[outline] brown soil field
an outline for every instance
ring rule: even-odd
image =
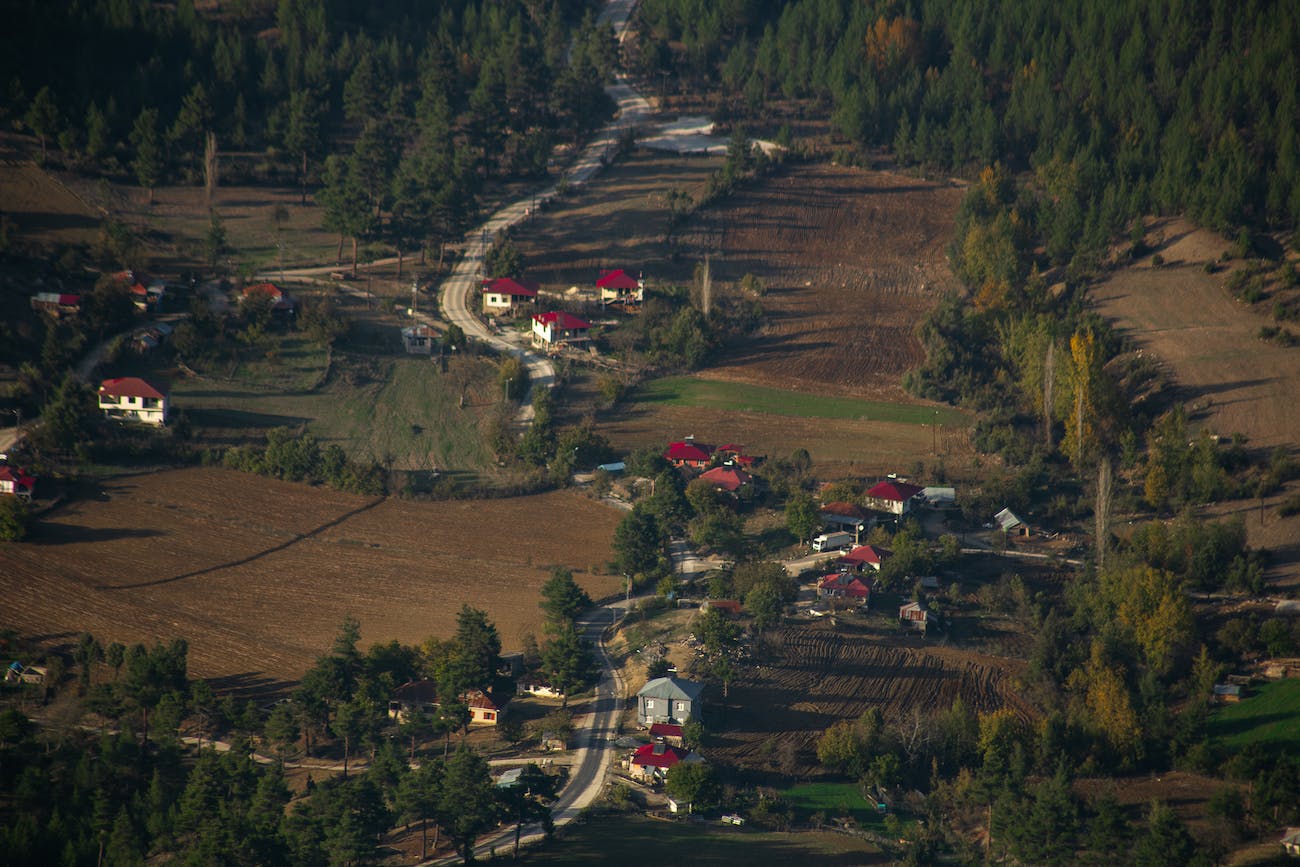
[[[392,639],[414,644],[432,635],[450,636],[462,602],[484,609],[496,623],[505,647],[517,649],[525,632],[541,633],[538,589],[554,564],[572,568],[580,583],[596,598],[617,590],[619,578],[592,573],[611,558],[609,542],[620,513],[568,491],[511,499],[425,503],[380,498],[370,499],[213,468],[195,468],[104,481],[98,498],[71,502],[42,517],[32,539],[20,544],[0,543],[0,589],[7,601],[0,623],[38,642],[63,643],[88,630],[105,642],[189,639],[191,672],[225,688],[272,691],[297,678],[329,645],[346,615],[361,620],[363,646]]]
[[[1113,273],[1091,291],[1094,304],[1143,350],[1157,356],[1194,420],[1221,436],[1244,433],[1251,448],[1268,451],[1280,446],[1295,452],[1300,422],[1300,351],[1258,339],[1259,328],[1272,321],[1231,297],[1225,286],[1232,271],[1205,274],[1205,263],[1216,260],[1228,245],[1219,235],[1169,219],[1150,226],[1148,235],[1166,238],[1153,249],[1164,257],[1165,265],[1154,269],[1149,256]],[[1236,512],[1245,516],[1251,545],[1275,551],[1274,579],[1286,585],[1300,586],[1300,515],[1284,519],[1276,514],[1276,505],[1296,491],[1294,483],[1287,491],[1266,501],[1262,522],[1257,500],[1222,505],[1211,512],[1217,516]]]
[[[724,355],[709,371],[710,376],[796,390],[815,388],[823,393],[911,401],[901,388],[900,376],[925,357],[914,329],[945,292],[961,288],[948,266],[945,249],[952,237],[954,217],[962,195],[960,187],[920,180],[906,175],[826,165],[797,166],[743,190],[691,222],[682,237],[695,260],[711,252],[715,279],[737,281],[749,272],[761,278],[767,290],[763,298],[766,322],[759,334]]]
[[[3,132],[0,136],[0,212],[11,221],[11,240],[14,244],[39,246],[91,244],[98,239],[101,215],[93,206],[36,165],[33,158],[39,156],[39,148],[31,138]]]
[[[926,717],[961,700],[970,708],[983,713],[1008,706],[1027,718],[1035,715],[1031,707],[1014,693],[1012,662],[966,651],[917,645],[914,641],[889,639],[887,643],[865,636],[841,632],[825,622],[809,625],[788,626],[773,634],[772,652],[777,663],[745,669],[730,690],[724,733],[713,740],[708,754],[729,764],[756,769],[778,767],[785,773],[807,774],[816,770],[815,743],[828,726],[839,720],[856,718],[872,707],[879,707],[888,720],[900,721],[918,713]]]

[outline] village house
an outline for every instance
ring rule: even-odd
[[[147,354],[159,348],[172,333],[173,329],[169,324],[160,322],[137,330],[132,333],[130,344],[132,350],[138,354]]]
[[[661,741],[671,746],[684,747],[684,734],[682,726],[665,723],[656,723],[651,725],[649,733],[652,741]]]
[[[23,683],[39,685],[43,684],[48,674],[48,670],[45,666],[26,665],[14,660],[5,671],[4,682],[9,683]]]
[[[698,718],[701,711],[700,700],[704,685],[673,677],[660,677],[647,682],[637,694],[637,718],[640,725],[647,726],[657,723],[683,724],[694,718]]]
[[[1241,685],[1232,683],[1217,683],[1213,685],[1213,701],[1218,704],[1239,703],[1242,699],[1243,690]]]
[[[905,623],[912,628],[922,632],[926,632],[930,624],[937,620],[937,616],[932,613],[923,601],[913,601],[899,607],[899,620]]]
[[[994,521],[998,528],[1002,530],[1003,534],[1009,536],[1018,536],[1027,539],[1031,534],[1030,526],[1008,508],[1004,508],[994,516]]]
[[[712,459],[713,447],[705,444],[696,442],[693,436],[687,436],[684,440],[670,443],[664,454],[665,459],[671,464],[679,469],[686,468],[701,470],[708,466]]]
[[[484,280],[481,289],[483,296],[483,306],[485,314],[496,314],[500,313],[511,314],[524,305],[536,305],[540,285],[532,281],[507,277]]]
[[[740,468],[724,466],[714,468],[701,474],[699,478],[707,482],[717,491],[723,492],[734,495],[738,494],[742,489],[752,484],[753,477]]]
[[[32,297],[30,303],[33,310],[46,313],[57,319],[74,316],[80,311],[81,296],[76,294],[41,292]]]
[[[28,501],[32,499],[37,478],[29,474],[21,468],[15,467],[7,463],[0,463],[0,495],[15,496]]]
[[[921,487],[904,482],[890,479],[877,484],[867,491],[865,498],[866,506],[872,510],[902,516],[910,513],[917,495],[922,491]]]
[[[410,682],[396,688],[389,701],[388,716],[403,723],[414,713],[435,714],[441,705],[438,700],[436,680],[424,679]],[[498,700],[490,691],[472,690],[460,697],[470,710],[470,722],[496,726],[507,702]]]
[[[562,345],[587,342],[591,324],[585,320],[562,311],[552,311],[547,313],[535,314],[532,318],[532,337],[534,345],[549,348],[555,348]]]
[[[409,354],[431,355],[434,347],[438,341],[437,333],[433,327],[427,324],[419,324],[403,328],[401,332],[404,351]]]
[[[866,510],[856,504],[842,501],[835,501],[823,505],[819,512],[823,527],[829,532],[842,531],[854,533],[855,542],[860,542],[863,534],[875,524],[875,518],[867,514]]]
[[[764,461],[762,456],[752,456],[745,453],[744,446],[736,443],[728,443],[716,448],[713,453],[715,457],[721,460],[724,465],[741,467],[747,469],[751,469]]]
[[[108,418],[137,421],[160,426],[165,424],[169,410],[168,396],[159,389],[142,379],[135,377],[122,377],[104,380],[98,391],[98,406]]]
[[[1300,858],[1300,828],[1294,827],[1287,827],[1280,842],[1286,855],[1293,858]]]
[[[851,600],[865,606],[869,601],[873,582],[870,578],[862,577],[848,573],[832,573],[824,576],[818,586],[818,593],[819,597]]]
[[[639,304],[643,301],[644,293],[644,280],[635,278],[622,269],[602,271],[596,283],[597,288],[600,293],[600,299],[603,304]]]
[[[862,545],[854,548],[847,554],[835,560],[838,566],[852,571],[861,571],[866,568],[870,568],[876,571],[880,570],[884,560],[892,556],[892,552],[874,545]]]
[[[681,762],[698,762],[703,760],[698,755],[683,748],[672,746],[661,741],[657,741],[638,748],[629,760],[629,767],[632,777],[648,784],[654,784],[664,781],[669,770]]]
[[[268,304],[273,317],[280,320],[292,319],[296,312],[296,302],[293,298],[271,282],[262,282],[248,285],[243,288],[241,298],[243,303],[251,303],[256,299],[264,299]]]
[[[716,610],[722,612],[725,616],[732,617],[738,617],[742,612],[742,605],[740,601],[732,599],[706,599],[700,605],[700,612],[706,612],[712,610]]]

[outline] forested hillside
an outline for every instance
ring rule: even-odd
[[[85,172],[132,176],[146,189],[162,183],[206,181],[213,153],[254,152],[266,155],[263,172],[307,186],[324,178],[336,195],[328,222],[343,234],[382,238],[397,247],[444,236],[462,227],[481,179],[500,174],[532,175],[544,171],[553,145],[583,135],[610,111],[601,84],[615,56],[611,37],[594,26],[592,0],[552,0],[526,4],[504,0],[433,4],[402,0],[358,4],[329,0],[223,3],[200,14],[190,0],[171,6],[136,0],[94,3],[20,1],[6,4],[6,25],[0,37],[0,121],[17,124],[39,138],[44,156]],[[325,172],[325,157],[350,149],[349,160]],[[363,201],[364,207],[344,208],[339,198]]]
[[[1013,170],[1032,169],[1049,202],[1041,222],[1056,254],[1063,255],[1079,235],[1094,243],[1135,213],[1184,210],[1206,225],[1220,229],[1242,224],[1294,224],[1300,216],[1300,150],[1297,145],[1300,25],[1294,4],[1269,0],[1125,0],[1105,4],[1051,0],[936,0],[896,2],[729,0],[645,0],[641,16],[653,43],[642,55],[645,69],[670,68],[688,83],[705,81],[717,70],[736,109],[761,115],[767,102],[782,98],[807,98],[830,107],[837,131],[858,144],[892,146],[902,161],[958,170],[1001,161]]]

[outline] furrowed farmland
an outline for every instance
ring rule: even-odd
[[[711,753],[737,766],[759,769],[779,768],[783,773],[805,774],[816,770],[815,743],[828,726],[839,720],[856,718],[872,707],[879,707],[887,720],[901,722],[919,714],[923,719],[960,701],[981,714],[1006,707],[1029,719],[1034,711],[1014,693],[1013,673],[1007,660],[925,646],[910,647],[835,631],[829,624],[785,627],[772,636],[772,653],[781,663],[749,669],[730,687],[726,728]]]
[[[67,505],[46,516],[29,543],[0,545],[4,561],[0,591],[24,604],[7,606],[6,625],[34,638],[62,642],[88,630],[105,640],[128,642],[187,637],[192,672],[233,688],[274,688],[301,675],[333,637],[345,615],[361,619],[363,645],[393,639],[414,644],[431,635],[450,636],[462,602],[483,608],[496,623],[506,648],[517,648],[525,631],[541,632],[538,590],[553,565],[567,566],[594,597],[616,590],[620,579],[592,573],[610,559],[609,541],[619,514],[593,501],[565,491],[525,498],[427,503],[354,496],[217,469],[189,469],[104,481],[97,496]]]

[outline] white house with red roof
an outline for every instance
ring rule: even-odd
[[[842,598],[856,601],[865,605],[869,600],[873,583],[870,578],[858,576],[851,573],[833,573],[823,576],[818,586],[818,595],[822,597]]]
[[[439,707],[437,683],[429,678],[417,681],[411,681],[396,688],[389,702],[388,716],[402,723],[414,713],[427,714],[435,713]],[[499,700],[489,691],[471,690],[460,697],[469,709],[472,723],[497,725],[506,702]]]
[[[137,421],[160,426],[165,424],[169,410],[168,396],[160,389],[142,379],[135,377],[121,377],[103,380],[98,391],[98,406],[108,418]]]
[[[34,489],[37,479],[21,468],[13,466],[7,463],[0,463],[0,495],[15,496],[30,501],[34,493]]]
[[[723,466],[711,469],[701,474],[699,478],[711,484],[716,490],[734,494],[738,493],[744,487],[752,484],[753,476],[738,467]]]
[[[736,443],[727,443],[716,448],[715,454],[722,458],[724,463],[737,465],[749,469],[763,462],[764,458],[759,456],[752,456],[745,453],[744,446]]]
[[[889,479],[877,484],[866,492],[865,503],[869,509],[901,516],[911,512],[915,497],[922,491],[921,487],[897,480]]]
[[[58,319],[68,316],[74,316],[80,311],[81,296],[76,294],[41,292],[32,297],[30,303],[33,310],[47,313]]]
[[[481,285],[484,313],[512,313],[517,307],[527,304],[532,306],[536,303],[540,287],[536,282],[519,278],[503,277],[484,280]]]
[[[602,303],[641,303],[643,299],[644,283],[643,279],[631,277],[624,269],[602,270],[596,284],[599,290]]]
[[[565,344],[583,342],[587,340],[591,324],[585,320],[562,311],[553,311],[536,315],[532,316],[533,328],[533,344],[553,348]]]
[[[696,442],[693,436],[688,436],[684,440],[670,443],[664,454],[665,459],[675,467],[680,468],[687,467],[695,469],[704,469],[711,461],[714,450],[712,446],[702,443]]]
[[[669,770],[681,762],[695,762],[704,761],[698,755],[683,748],[672,746],[660,740],[638,748],[632,756],[629,763],[632,776],[648,783],[656,783],[665,779]]]
[[[837,564],[859,571],[865,567],[869,567],[875,570],[879,571],[885,559],[892,556],[892,552],[874,545],[862,545],[854,548],[847,554],[837,560]]]

